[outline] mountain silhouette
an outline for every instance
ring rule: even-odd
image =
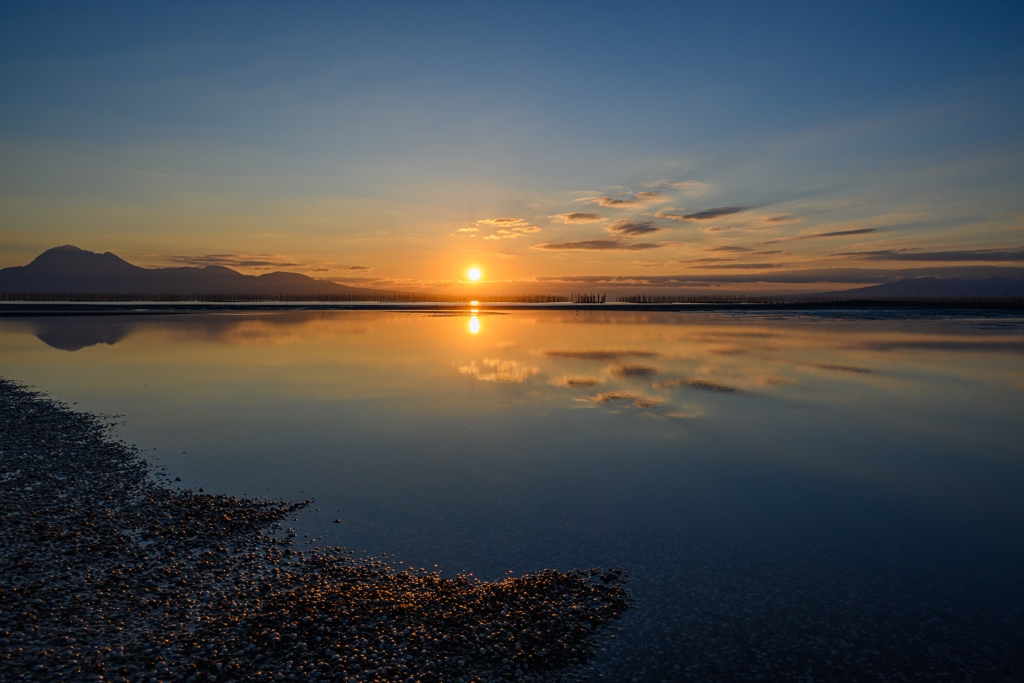
[[[868,298],[898,298],[902,297],[923,298],[976,297],[992,298],[1006,296],[1013,297],[1024,297],[1024,280],[999,277],[971,280],[952,278],[945,279],[932,277],[922,277],[904,279],[888,283],[837,292],[855,298],[861,296]]]
[[[223,266],[151,268],[138,267],[109,252],[100,254],[68,245],[48,249],[27,265],[0,269],[0,292],[41,293],[176,295],[217,294],[345,295],[365,295],[373,290],[345,286],[296,273],[276,272],[256,276],[243,274]]]

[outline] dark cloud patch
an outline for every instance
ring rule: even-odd
[[[656,386],[665,388],[676,387],[688,387],[710,392],[725,393],[743,393],[741,389],[728,385],[723,384],[710,380],[698,378],[681,379],[662,382],[658,382]]]
[[[368,271],[372,270],[372,267],[362,266],[356,265],[352,265],[347,267],[347,271]]]
[[[614,376],[625,379],[635,377],[648,377],[658,373],[658,369],[650,366],[632,363],[626,363],[615,365],[608,367],[608,372]]]
[[[707,265],[698,265],[694,267],[706,269],[720,269],[724,270],[729,269],[744,269],[748,270],[767,269],[772,269],[781,267],[781,264],[767,263],[738,263],[734,262],[729,264]]]
[[[667,245],[658,243],[629,243],[617,238],[602,239],[575,241],[563,243],[543,243],[532,247],[533,249],[550,250],[583,250],[606,251],[636,251],[660,248]]]
[[[334,282],[341,284],[366,284],[370,283],[375,284],[389,284],[393,282],[390,278],[383,278],[367,276],[336,276],[338,277],[323,278],[324,280]]]
[[[598,214],[587,212],[570,212],[572,213],[558,214],[550,217],[567,224],[597,222],[605,219]]]
[[[777,215],[764,218],[763,221],[769,223],[787,223],[793,221],[794,217],[790,215]]]
[[[998,249],[984,249],[931,252],[923,252],[904,250],[886,250],[859,252],[849,252],[833,254],[833,256],[852,258],[858,260],[881,261],[936,262],[1024,262],[1024,248],[1002,248]]]
[[[615,349],[599,349],[595,350],[547,350],[534,352],[537,356],[568,358],[585,360],[608,361],[632,357],[644,358],[653,357],[659,357],[659,353],[643,350]]]
[[[810,240],[817,239],[879,233],[879,230],[875,228],[860,228],[856,229],[847,230],[796,236],[760,242],[761,245],[768,245],[785,242]]]
[[[739,246],[719,246],[707,249],[706,251],[719,252],[745,253],[757,251],[751,248]]]
[[[622,235],[637,236],[653,233],[664,229],[655,226],[653,220],[635,221],[620,220],[608,227],[609,231]]]
[[[631,206],[641,203],[634,199],[617,199],[610,196],[602,196],[594,199],[591,203],[595,203],[605,207],[614,207]]]
[[[686,214],[675,214],[660,212],[654,215],[660,218],[666,218],[677,221],[699,221],[710,220],[739,213],[748,209],[750,207],[717,207]]]

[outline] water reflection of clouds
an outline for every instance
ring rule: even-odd
[[[883,352],[912,350],[917,351],[950,351],[987,353],[1000,352],[1024,354],[1024,340],[1006,337],[950,338],[896,338],[887,339],[866,339],[840,345],[837,348]]]
[[[743,393],[743,390],[737,387],[701,378],[686,378],[656,382],[654,386],[661,388],[670,388],[687,387],[711,392],[726,393]]]
[[[562,377],[551,381],[552,386],[557,386],[571,388],[585,388],[595,386],[603,382],[599,378],[590,376],[581,376],[577,375],[573,376],[567,375],[563,375]]]
[[[481,381],[509,383],[522,383],[531,377],[540,373],[540,368],[523,364],[515,360],[502,360],[498,358],[485,358],[482,362],[482,366],[478,366],[474,360],[468,365],[458,367],[459,374],[472,376]]]
[[[764,386],[782,386],[794,384],[795,380],[778,376],[770,375],[768,376],[760,376],[758,379],[758,383]]]
[[[690,410],[674,410],[663,413],[664,417],[679,419],[692,419],[704,416],[704,412],[698,409],[692,409]]]
[[[535,355],[550,358],[569,358],[583,360],[608,361],[631,357],[659,357],[659,353],[654,351],[633,349],[619,349],[615,350],[603,349],[595,350],[544,350],[534,351]]]
[[[627,402],[636,408],[646,409],[658,407],[665,403],[663,399],[644,396],[634,391],[620,390],[612,390],[589,397],[590,401],[601,404]]]
[[[623,379],[643,377],[649,377],[660,372],[656,367],[633,363],[627,363],[609,366],[606,370],[607,373],[616,377]]]
[[[874,372],[870,368],[859,366],[831,363],[809,363],[805,364],[800,364],[810,367],[837,372],[853,373],[868,374]]]

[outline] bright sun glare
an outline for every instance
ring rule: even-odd
[[[475,281],[479,279],[481,275],[480,269],[473,268],[468,271],[468,275],[469,279]]]

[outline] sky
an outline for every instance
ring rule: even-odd
[[[1018,3],[730,3],[386,2],[364,3],[44,3],[7,1],[0,14],[0,267],[23,265],[47,248],[64,244],[118,255],[139,266],[225,265],[250,274],[283,270],[355,285],[442,292],[466,287],[468,268],[481,269],[480,292],[743,290],[770,291],[843,289],[908,277],[1024,277],[1024,12]]]

